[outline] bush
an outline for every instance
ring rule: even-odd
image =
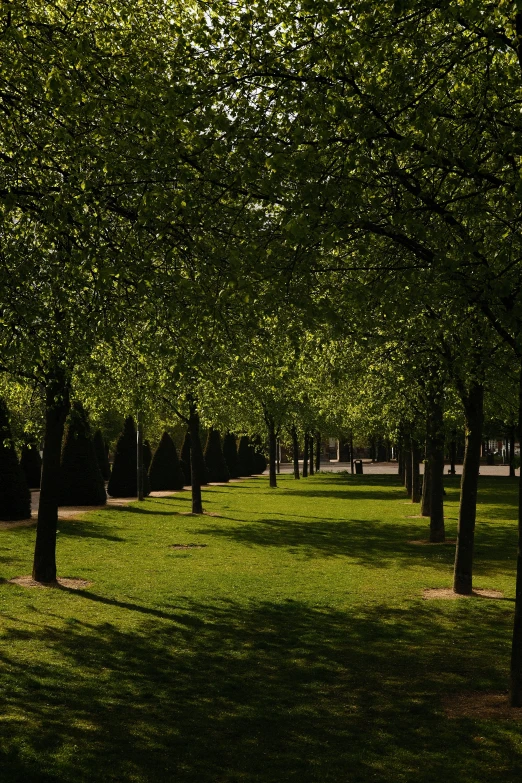
[[[21,453],[20,465],[24,473],[28,487],[35,489],[40,489],[42,462],[39,451],[35,442],[29,440],[23,445]]]
[[[185,482],[184,473],[182,469],[174,442],[168,433],[164,432],[161,440],[155,452],[150,465],[149,473],[150,489],[154,491],[171,490],[179,490],[183,489]]]
[[[22,520],[31,518],[31,496],[23,470],[20,466],[12,440],[8,410],[4,400],[0,397],[0,520]]]
[[[104,481],[108,481],[110,474],[110,466],[107,453],[107,449],[100,428],[94,433],[93,443],[98,465]]]
[[[230,474],[223,453],[221,445],[221,439],[219,431],[210,428],[208,435],[204,454],[207,476],[207,481],[214,482],[228,482],[230,478]]]
[[[142,445],[142,455],[144,472],[148,474],[152,459],[152,452],[151,447],[149,441],[145,439]]]
[[[253,453],[248,436],[241,436],[239,444],[237,465],[238,475],[244,477],[253,475]]]
[[[183,442],[180,454],[180,460],[185,479],[185,485],[191,485],[191,466],[190,462],[191,442],[190,432],[187,431]]]
[[[133,417],[129,416],[125,419],[124,428],[118,439],[116,446],[111,474],[108,486],[108,494],[113,497],[137,497],[137,444],[136,430]],[[147,472],[143,473],[144,495],[148,495],[150,491]]]
[[[79,402],[74,402],[68,418],[61,458],[59,505],[104,505],[107,498],[103,479],[97,459],[87,414]]]
[[[239,478],[238,467],[238,453],[237,449],[236,438],[233,433],[227,432],[223,441],[223,455],[227,465],[230,477],[231,478]]]
[[[263,449],[260,437],[252,438],[251,448],[252,450],[252,464],[253,468],[252,473],[257,474],[262,474],[266,469],[268,465],[268,461]]]

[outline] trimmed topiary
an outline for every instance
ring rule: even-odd
[[[100,428],[95,433],[93,439],[93,443],[98,465],[104,481],[108,481],[110,474],[110,466],[108,458],[106,446]]]
[[[152,491],[177,490],[183,489],[185,482],[184,473],[182,469],[174,442],[168,433],[164,432],[161,440],[155,452],[150,465],[149,474],[150,487]]]
[[[250,444],[250,440],[248,436],[241,436],[238,449],[238,475],[244,477],[251,476],[253,472],[253,452]]]
[[[261,440],[258,436],[252,439],[250,446],[252,450],[252,465],[253,467],[252,474],[262,474],[266,470],[268,463],[266,456],[263,451],[263,447],[261,443]]]
[[[31,518],[31,494],[23,471],[19,463],[12,439],[8,410],[4,400],[0,397],[0,520],[22,520]]]
[[[185,485],[190,486],[192,482],[191,475],[190,455],[191,449],[191,438],[190,433],[191,432],[187,431],[183,442],[180,454],[180,460],[185,479]]]
[[[150,444],[148,440],[144,440],[142,446],[143,463],[144,471],[148,474],[152,459],[152,452]]]
[[[20,465],[24,473],[28,487],[35,489],[40,489],[42,462],[39,451],[35,442],[28,439],[22,448],[20,460]]]
[[[230,478],[239,478],[238,467],[238,453],[237,449],[236,438],[233,433],[227,432],[223,440],[223,455],[229,471]]]
[[[204,455],[208,481],[223,483],[228,482],[230,478],[228,467],[224,457],[221,445],[221,439],[219,431],[211,428],[209,429]]]
[[[133,417],[129,416],[125,421],[123,430],[118,439],[116,446],[111,474],[108,486],[108,492],[111,497],[137,497],[137,435]],[[144,472],[143,480],[144,486],[144,495],[148,495],[150,491],[147,473]]]
[[[101,473],[96,455],[87,414],[80,402],[75,402],[72,406],[66,426],[65,437],[61,456],[59,505],[104,505],[107,499],[103,477]]]

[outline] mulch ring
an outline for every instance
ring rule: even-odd
[[[432,542],[426,539],[412,540],[407,541],[408,544],[420,546],[428,545],[431,546],[450,545],[455,546],[458,540],[452,537],[451,539],[447,539],[443,542]]]
[[[445,697],[443,704],[446,715],[452,719],[465,717],[481,719],[522,720],[522,709],[509,706],[509,697],[507,692],[472,692],[457,694]]]
[[[177,550],[198,549],[206,548],[208,546],[205,544],[199,544],[191,543],[189,544],[176,544],[170,545],[169,549],[170,548]]]
[[[30,588],[62,588],[74,590],[79,590],[84,589],[92,585],[91,581],[73,578],[59,577],[57,578],[56,582],[48,583],[37,582],[30,576],[19,576],[8,580],[9,583],[16,584],[23,587]]]
[[[455,593],[451,588],[425,588],[423,591],[423,599],[427,600],[436,599],[448,600],[459,599],[474,597],[478,597],[492,599],[501,599],[504,597],[502,592],[494,590],[482,589],[474,589],[471,595],[463,595]]]

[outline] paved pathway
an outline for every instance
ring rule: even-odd
[[[372,463],[368,460],[363,460],[363,473],[368,475],[377,474],[397,474],[398,467],[396,462],[388,462]],[[489,466],[481,465],[479,474],[489,476],[509,476],[509,466],[498,465],[494,466]],[[346,471],[350,472],[350,462],[321,462],[321,472],[335,472]],[[293,473],[293,465],[290,463],[281,463],[281,473]],[[462,465],[456,465],[457,476],[462,474]],[[420,468],[422,474],[423,472],[423,464],[421,463]],[[515,473],[519,476],[519,469]],[[446,473],[448,468],[446,464]]]

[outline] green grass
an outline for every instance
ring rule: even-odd
[[[93,580],[88,590],[25,589],[5,582],[0,585],[0,688],[0,778],[3,783],[49,783],[111,781],[229,783],[414,781],[418,783],[519,783],[522,772],[522,722],[446,718],[442,699],[464,690],[506,690],[513,609],[516,538],[516,484],[510,479],[482,477],[478,512],[475,586],[503,590],[506,600],[422,601],[423,587],[451,587],[453,547],[413,547],[407,540],[427,537],[427,520],[411,517],[415,510],[393,476],[349,476],[323,474],[298,482],[284,475],[277,490],[268,490],[266,478],[204,490],[204,508],[216,516],[190,517],[189,493],[86,514],[82,521],[61,522],[58,543],[59,575]],[[30,572],[35,528],[0,531],[0,575],[4,580]],[[448,479],[446,503],[447,535],[455,537],[458,494],[457,480]],[[173,550],[171,544],[206,544],[200,549]]]

